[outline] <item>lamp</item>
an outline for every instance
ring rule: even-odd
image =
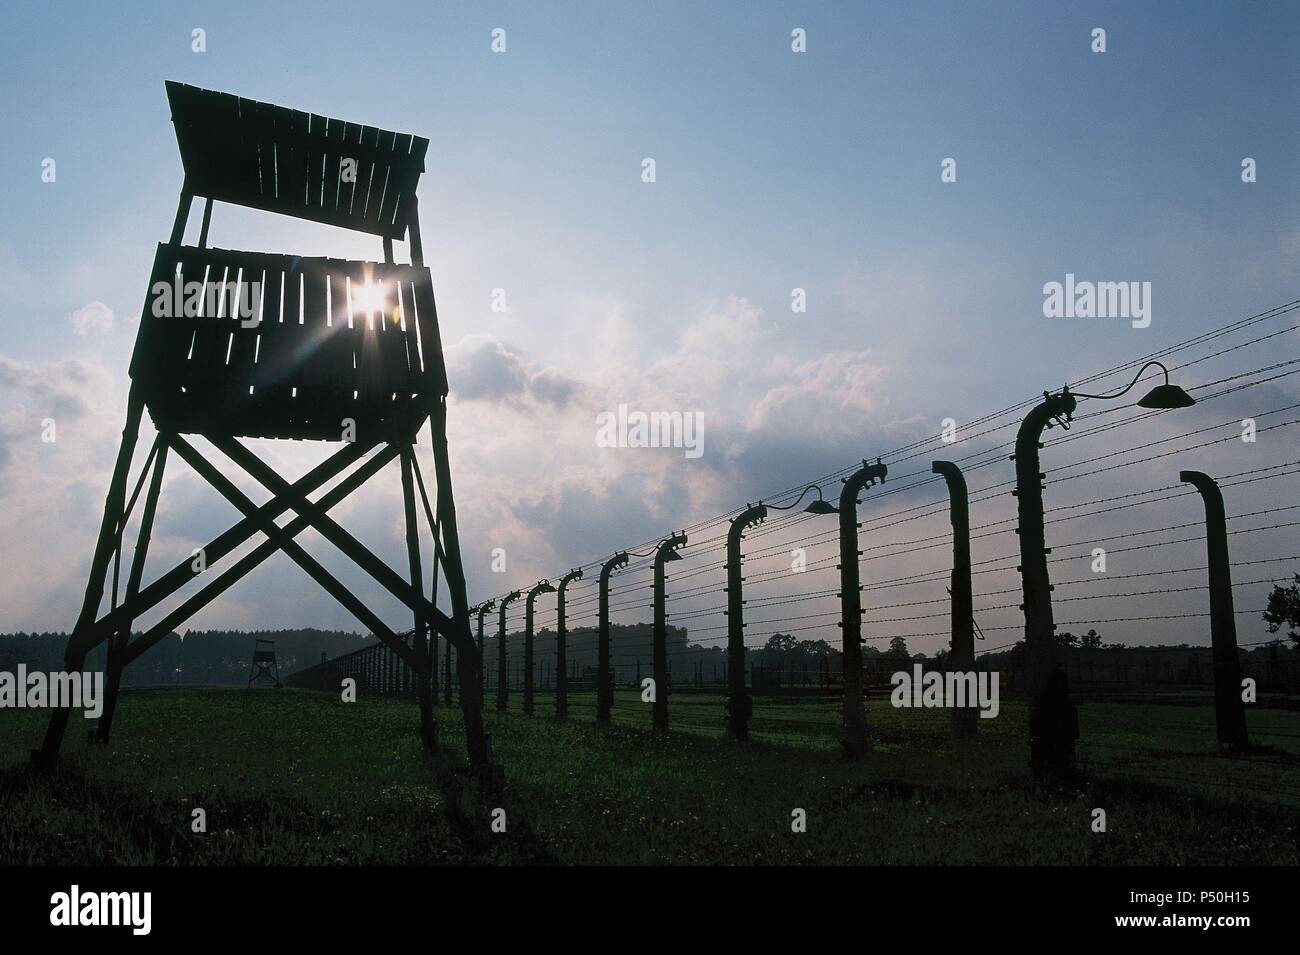
[[[816,490],[818,499],[813,501],[804,509],[804,513],[823,515],[835,514],[839,513],[839,508],[823,499],[821,487],[814,484],[806,487],[795,501],[786,506],[766,505],[772,509],[784,510],[790,509],[798,505],[810,490]]]
[[[1154,366],[1159,367],[1164,374],[1165,380],[1164,384],[1156,386],[1136,403],[1141,407],[1156,410],[1167,410],[1192,406],[1197,402],[1182,388],[1169,382],[1169,370],[1159,361],[1151,361],[1143,365],[1131,383],[1121,391],[1108,395],[1094,395],[1075,392],[1076,397],[1100,399],[1107,400],[1120,397],[1133,388],[1147,368]]]

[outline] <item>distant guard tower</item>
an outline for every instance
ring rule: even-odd
[[[455,646],[471,767],[486,768],[479,681],[457,531],[446,436],[446,376],[430,271],[423,262],[415,193],[429,141],[416,137],[169,82],[166,87],[185,175],[172,234],[157,250],[133,357],[126,421],[83,601],[64,659],[67,671],[80,671],[91,648],[108,641],[105,708],[96,734],[107,742],[123,668],[277,551],[284,552],[418,674],[422,738],[427,749],[437,747],[431,707],[431,638],[443,637]],[[382,263],[208,248],[207,239],[214,200],[369,233],[382,238]],[[243,519],[143,587],[143,570],[168,453],[178,455],[242,513]],[[409,567],[407,576],[396,573],[329,516],[328,512],[396,458],[400,464]],[[409,646],[294,540],[310,526],[412,611],[416,636]],[[295,482],[283,478],[239,439],[291,439],[338,443],[338,448]],[[270,492],[268,501],[254,504],[189,438],[196,435]],[[116,588],[124,531],[147,479],[139,535],[123,595]],[[48,767],[57,758],[70,710],[55,709],[35,762]],[[132,623],[197,579],[199,587],[132,642]],[[136,481],[129,482],[143,411],[147,410],[158,432]],[[434,499],[431,503],[417,457],[416,437],[427,421],[431,429]],[[430,530],[433,587],[426,598],[421,560],[420,512]],[[197,246],[182,244],[193,197],[206,198]],[[266,539],[221,570],[218,563],[259,532]],[[435,605],[440,567],[452,602],[449,615]],[[410,265],[393,262],[393,239],[409,239]],[[110,563],[115,571],[109,611],[100,615]]]
[[[251,671],[248,685],[249,689],[255,685],[270,685],[277,689],[283,687],[278,675],[278,666],[274,641],[263,639],[256,639]]]

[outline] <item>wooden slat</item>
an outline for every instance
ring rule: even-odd
[[[416,336],[414,331],[416,326],[413,318],[412,293],[408,270],[402,269],[394,277],[399,297],[400,321],[396,323],[394,330],[400,335],[402,344],[402,364],[405,372],[398,392],[407,397],[416,390],[419,374],[418,353],[415,347]]]
[[[298,111],[283,109],[278,112],[277,117],[285,135],[277,137],[280,161],[280,200],[285,211],[292,211],[300,215],[306,214],[305,194],[306,186],[306,167],[305,148],[302,140],[306,124],[306,115]]]
[[[258,368],[256,388],[259,406],[267,408],[267,414],[278,414],[280,407],[289,402],[292,383],[291,347],[296,337],[296,330],[299,314],[299,286],[301,271],[291,269],[289,257],[285,257],[278,279],[268,284],[268,309],[273,301],[277,310],[267,314],[260,329],[261,335],[258,348]]]
[[[304,281],[303,290],[304,318],[296,361],[295,384],[297,388],[297,400],[307,407],[328,399],[329,384],[324,363],[326,346],[329,337],[327,297],[327,261],[322,259],[306,259],[303,266]]]
[[[198,301],[198,315],[192,318],[188,316],[181,322],[191,330],[191,340],[188,349],[181,357],[184,361],[183,383],[187,392],[192,392],[210,379],[211,358],[215,351],[218,331],[215,325],[215,297],[209,293],[210,287],[220,280],[223,269],[220,262],[208,256],[188,255],[183,259],[182,283],[187,289],[193,283],[201,283],[202,293]]]
[[[153,364],[149,370],[159,374],[169,393],[178,394],[188,372],[187,358],[194,332],[193,323],[185,314],[188,304],[185,286],[187,274],[192,277],[195,271],[192,260],[187,267],[185,260],[175,249],[167,248],[165,252],[167,273],[174,287],[179,284],[181,291],[179,305],[173,300],[171,314],[156,320],[158,351],[151,357]]]
[[[423,367],[418,334],[418,325],[415,319],[413,274],[418,271],[409,267],[404,269],[401,278],[403,293],[403,321],[402,326],[408,371],[407,388],[407,396],[417,394],[423,390]]]
[[[408,397],[418,389],[420,367],[416,339],[412,293],[410,281],[414,271],[409,265],[386,266],[386,273],[393,283],[395,296],[400,304],[400,314],[395,316],[389,331],[398,339],[392,346],[396,370],[391,384],[394,391]]]
[[[241,299],[247,298],[253,314],[247,319],[240,315],[235,318],[232,343],[227,362],[225,380],[221,392],[220,408],[225,418],[235,420],[245,416],[254,403],[254,397],[250,392],[250,387],[254,386],[256,368],[254,360],[258,346],[258,326],[253,324],[261,313],[265,291],[263,287],[263,265],[256,257],[246,256],[241,279]]]
[[[440,336],[430,271],[426,268],[418,270],[413,286],[424,366],[420,381],[420,391],[427,395],[446,395],[448,390],[447,376],[440,345]]]
[[[424,172],[424,163],[429,141],[420,137],[413,137],[408,157],[401,169],[401,193],[398,206],[393,213],[392,228],[396,229],[399,236],[404,233],[410,216],[420,175]]]
[[[158,297],[155,289],[159,282],[167,286],[167,300],[161,306],[162,311],[174,310],[174,300],[172,276],[174,265],[170,247],[165,243],[159,243],[156,252],[137,336],[130,366],[130,374],[133,379],[160,364],[160,356],[166,354],[168,345],[164,317],[155,316],[155,303]]]
[[[429,143],[428,139],[421,137],[413,137],[412,145],[409,155],[409,160],[412,167],[422,174],[425,170],[425,160]]]
[[[283,403],[274,360],[268,357],[278,353],[277,344],[285,340],[279,321],[282,299],[282,287],[285,263],[283,257],[270,257],[264,264],[265,278],[263,286],[262,322],[258,325],[255,346],[255,362],[251,379],[253,393],[250,398],[250,418],[263,422],[273,421]]]
[[[229,140],[234,148],[235,194],[239,195],[243,204],[257,203],[262,198],[259,182],[260,170],[258,149],[259,139],[257,105],[254,101],[236,100],[237,116]]]
[[[327,156],[325,132],[327,121],[326,117],[316,114],[308,114],[309,129],[305,139],[310,176],[307,205],[319,215],[325,209],[324,190],[329,177],[325,163]]]
[[[349,304],[348,291],[349,281],[359,284],[363,279],[363,263],[335,261],[330,264],[334,283],[333,326],[323,359],[327,372],[327,379],[336,392],[350,400],[356,381],[354,353],[361,338],[360,327],[352,328],[352,315]]]
[[[406,392],[408,384],[405,343],[400,326],[394,323],[394,315],[397,305],[397,280],[385,270],[379,273],[379,282],[383,295],[384,306],[382,320],[377,322],[377,329],[379,333],[382,375],[381,400],[390,401],[394,393]]]
[[[406,185],[401,159],[408,154],[412,136],[408,134],[393,134],[392,152],[393,156],[390,160],[385,171],[386,184],[383,199],[378,213],[380,224],[391,226],[396,212],[396,204]]]
[[[227,376],[226,369],[228,353],[233,343],[233,333],[238,321],[234,318],[236,306],[235,298],[236,290],[235,283],[239,264],[228,256],[222,256],[223,266],[214,269],[212,275],[217,293],[217,308],[213,315],[214,348],[208,359],[204,377],[215,384],[223,382]]]
[[[337,218],[340,214],[340,203],[343,195],[342,168],[341,162],[344,157],[344,137],[346,122],[330,119],[328,123],[324,143],[326,162],[326,193],[321,214]]]
[[[381,317],[372,309],[365,313],[360,319],[361,335],[357,356],[358,368],[356,383],[357,400],[369,409],[383,400],[383,371],[381,351]]]
[[[357,180],[361,173],[362,155],[361,142],[362,128],[356,124],[344,123],[341,138],[341,147],[340,158],[356,159],[357,163],[356,174],[350,182],[341,182],[336,213],[339,221],[351,221],[353,206],[357,199]]]
[[[375,186],[376,172],[382,164],[382,157],[377,155],[379,131],[376,127],[366,126],[362,130],[361,145],[370,147],[368,156],[362,159],[358,174],[357,199],[352,208],[352,215],[359,229],[378,221],[375,208],[379,200],[378,191]]]

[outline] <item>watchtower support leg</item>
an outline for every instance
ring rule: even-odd
[[[444,668],[443,693],[443,699],[445,704],[449,706],[453,704],[453,685],[452,680],[453,658],[453,646],[449,643],[446,649]]]
[[[128,603],[134,600],[139,591],[148,550],[168,452],[167,438],[160,436],[144,507],[138,536],[127,585],[126,599]],[[96,742],[108,744],[117,701],[128,643],[134,618],[128,617],[118,627],[117,632],[109,639],[107,649],[107,667],[103,707],[96,731]]]
[[[198,248],[206,248],[208,239],[213,203],[212,199],[208,197],[205,202],[198,242]]]
[[[412,452],[410,460],[416,488],[429,528],[433,544],[433,559],[431,569],[431,583],[430,600],[436,608],[439,586],[439,569],[442,562],[442,548],[437,521],[425,485],[417,456]],[[446,703],[450,705],[452,701],[451,651],[448,643],[443,683]],[[438,663],[436,628],[431,627],[430,632],[432,641],[431,670],[436,670]],[[431,674],[430,682],[434,705],[438,704],[436,674]]]
[[[413,199],[411,203],[411,211],[408,226],[409,252],[411,264],[416,267],[423,267],[423,259],[422,242],[419,229],[418,216],[418,199]]]
[[[169,241],[172,246],[180,245],[183,241],[185,229],[192,204],[193,196],[191,192],[183,190],[180,196],[178,207]]]
[[[458,647],[457,665],[461,705],[466,731],[469,762],[473,769],[485,771],[490,767],[482,715],[482,695],[474,662],[474,644],[469,621],[469,608],[453,498],[446,429],[446,396],[439,396],[431,409],[430,424],[435,471],[437,520],[443,536],[443,556],[446,583],[452,604],[452,633],[448,637]]]
[[[112,476],[81,610],[65,650],[64,669],[69,673],[82,671],[89,646],[89,631],[96,618],[103,595],[109,564],[116,546],[119,525],[124,509],[127,480],[137,441],[144,405],[142,398],[133,384],[129,394],[126,423],[123,430],[119,453]],[[70,707],[53,707],[41,749],[32,753],[33,763],[42,768],[52,768],[60,749],[70,714]]]
[[[432,752],[437,750],[437,733],[432,711],[432,688],[430,680],[430,659],[426,618],[418,604],[414,611],[414,651],[422,666],[417,669],[417,693],[420,711],[420,730],[424,750]],[[409,447],[403,449],[401,456],[401,478],[404,504],[408,558],[412,587],[422,595],[423,577],[419,537],[419,529],[412,475],[412,463],[413,451]]]

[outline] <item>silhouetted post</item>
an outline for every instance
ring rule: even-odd
[[[746,529],[765,520],[768,513],[767,507],[761,504],[750,507],[732,520],[727,539],[727,568],[728,668],[728,696],[726,705],[728,732],[732,738],[743,741],[748,739],[748,725],[752,712],[752,699],[746,690],[744,661],[745,655],[743,610],[744,606],[741,543]]]
[[[145,402],[133,384],[128,397],[127,423],[122,432],[122,441],[112,477],[98,539],[92,559],[90,577],[86,588],[80,613],[65,651],[64,672],[79,672],[84,665],[86,651],[81,648],[83,633],[94,623],[114,549],[115,531],[124,513],[127,480]],[[31,753],[33,763],[40,768],[52,768],[57,758],[70,713],[70,707],[53,708],[41,749]]]
[[[432,636],[425,628],[429,623],[422,608],[418,604],[414,614],[415,628],[413,638],[415,656],[419,663],[417,692],[420,710],[420,729],[423,748],[428,751],[437,751],[437,728],[432,715],[433,695],[434,691],[430,680],[431,668],[437,664],[430,659],[429,645],[430,637],[436,643],[436,636]],[[411,585],[419,597],[423,595],[421,558],[413,476],[413,450],[405,448],[400,455],[401,478],[407,533],[407,543]]]
[[[610,723],[610,713],[613,702],[613,691],[610,678],[610,634],[609,611],[609,586],[610,576],[613,571],[627,565],[630,556],[625,552],[619,552],[606,561],[602,566],[599,578],[598,601],[598,664],[597,687],[597,722],[606,724]]]
[[[932,471],[944,477],[950,494],[950,519],[953,530],[953,566],[951,574],[951,626],[950,665],[953,670],[963,673],[974,673],[973,597],[972,592],[969,513],[967,485],[959,467],[952,462],[933,461]],[[979,717],[976,700],[967,700],[965,706],[953,708],[952,736],[957,740],[973,739],[977,736]]]
[[[1027,414],[1018,431],[1015,455],[1018,522],[1025,627],[1026,685],[1029,707],[1031,769],[1036,773],[1065,769],[1073,766],[1076,728],[1064,673],[1057,675],[1055,630],[1045,536],[1039,450],[1041,434],[1057,417],[1067,421],[1077,407],[1075,396],[1066,391],[1056,395],[1049,395]]]
[[[1203,498],[1206,515],[1206,537],[1209,577],[1211,633],[1215,691],[1216,728],[1219,745],[1233,751],[1244,751],[1249,745],[1244,704],[1241,694],[1241,674],[1237,643],[1225,511],[1222,494],[1216,482],[1206,474],[1196,471],[1180,471],[1180,480],[1192,484]]]
[[[429,638],[430,667],[429,674],[431,689],[431,699],[434,706],[439,704],[439,673],[440,645],[439,638],[436,633],[430,633]]]
[[[516,589],[501,599],[499,606],[499,635],[497,706],[498,710],[504,712],[507,708],[509,688],[509,680],[506,641],[506,624],[507,608],[510,602],[520,596],[520,591]]]
[[[871,750],[865,718],[862,675],[861,594],[859,563],[857,510],[858,494],[878,481],[883,484],[888,468],[878,460],[873,466],[863,461],[864,467],[845,479],[839,501],[841,596],[842,605],[843,693],[844,751],[849,758],[856,759],[866,756]]]
[[[126,592],[125,604],[132,604],[138,594],[150,540],[168,450],[166,442],[160,436],[154,462]],[[129,616],[120,627],[118,633],[108,640],[107,655],[107,668],[103,710],[96,726],[96,741],[108,744],[120,686],[125,653],[131,633],[132,620]]]
[[[449,641],[446,650],[444,660],[444,680],[443,695],[444,701],[447,705],[451,705],[453,700],[452,665],[453,646]]]
[[[484,650],[484,622],[485,614],[494,608],[497,600],[493,599],[480,604],[476,609],[477,616],[477,659],[476,664],[478,668],[479,676],[480,696],[484,696],[486,688],[486,674]]]
[[[654,619],[653,674],[655,693],[653,708],[653,724],[657,730],[665,731],[669,728],[668,711],[668,701],[669,677],[666,644],[666,620],[665,563],[670,560],[681,560],[676,549],[686,544],[687,538],[683,532],[661,541],[656,549],[654,561]]]
[[[526,598],[525,613],[524,685],[523,689],[524,699],[523,708],[526,715],[533,716],[534,681],[534,606],[537,596],[542,593],[554,592],[555,588],[544,579],[534,586],[528,593]]]
[[[557,652],[555,668],[556,680],[556,715],[558,719],[567,719],[567,652],[566,647],[567,635],[566,596],[567,585],[574,580],[583,578],[582,569],[574,569],[562,577],[557,592]]]

